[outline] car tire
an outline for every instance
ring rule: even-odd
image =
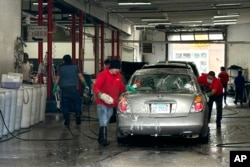
[[[204,134],[200,135],[199,139],[200,143],[205,144],[207,144],[209,142],[209,138],[210,130],[208,127],[208,130],[205,136]]]
[[[127,144],[128,140],[127,142],[127,136],[123,135],[117,127],[116,133],[116,137],[118,145],[119,144]]]
[[[200,143],[205,144],[207,144],[209,141],[209,135],[202,137],[200,137]]]

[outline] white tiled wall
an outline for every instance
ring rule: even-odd
[[[14,42],[18,35],[19,37],[21,33],[21,0],[1,0],[0,3],[0,54],[0,75],[4,73],[10,72],[14,72]]]

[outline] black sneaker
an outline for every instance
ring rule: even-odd
[[[81,123],[81,118],[80,117],[76,117],[76,125],[80,125]]]
[[[69,120],[65,120],[64,125],[69,128],[70,123]]]
[[[234,101],[234,104],[237,105],[237,103],[238,102]]]
[[[221,123],[216,123],[216,127],[219,128],[221,128]]]

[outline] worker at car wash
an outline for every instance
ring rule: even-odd
[[[78,89],[77,90],[78,82],[78,78],[81,81],[85,89],[89,89],[89,88],[86,82],[82,73],[77,65],[72,63],[72,60],[70,55],[64,55],[63,59],[63,63],[59,68],[59,70],[55,78],[53,85],[53,94],[56,94],[58,90],[58,85],[59,85],[61,92],[61,109],[65,120],[64,125],[69,128],[70,124],[70,111],[73,109],[75,113],[76,122],[76,126],[81,124],[81,118],[82,110],[81,112],[82,106],[82,101],[80,93]]]
[[[121,62],[118,60],[111,60],[109,66],[99,73],[93,86],[97,107],[97,111],[99,122],[99,127],[100,125],[99,131],[98,142],[101,146],[105,146],[109,145],[109,143],[107,139],[107,127],[110,119],[113,113],[113,108],[116,107],[118,100],[120,94],[126,91],[126,89],[132,89],[132,86],[127,85],[126,87],[124,83],[120,72],[121,66]]]
[[[29,62],[29,57],[28,53],[24,53],[23,57],[23,61],[21,65],[21,72],[23,75],[23,83],[30,84],[32,84],[32,80],[33,76],[32,78],[33,68],[33,64]]]
[[[217,113],[216,116],[216,124],[219,129],[221,126],[222,112],[223,94],[223,87],[219,79],[217,77],[216,79],[215,72],[213,71],[211,71],[207,74],[201,75],[201,76],[197,78],[198,83],[203,87],[207,88],[209,89],[204,90],[209,98],[208,102],[209,112],[209,121],[210,123],[212,109],[213,107],[213,102],[217,103],[216,104]]]

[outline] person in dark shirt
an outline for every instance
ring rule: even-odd
[[[80,79],[85,89],[89,89],[83,75],[80,71],[78,66],[74,64],[72,64],[72,61],[70,55],[65,55],[63,58],[63,63],[59,68],[59,70],[56,77],[55,78],[53,88],[53,94],[55,94],[57,90],[58,85],[59,85],[61,92],[61,109],[65,120],[64,125],[69,128],[70,122],[70,112],[72,108],[75,112],[76,120],[76,125],[80,125],[81,123],[81,110],[82,102],[80,93],[78,89],[77,90],[78,82],[78,78]]]
[[[243,103],[243,96],[245,84],[245,79],[242,75],[242,71],[238,71],[238,75],[235,79],[234,81],[235,87],[235,100],[234,102],[236,106],[237,104],[237,102],[240,101],[241,106]]]

